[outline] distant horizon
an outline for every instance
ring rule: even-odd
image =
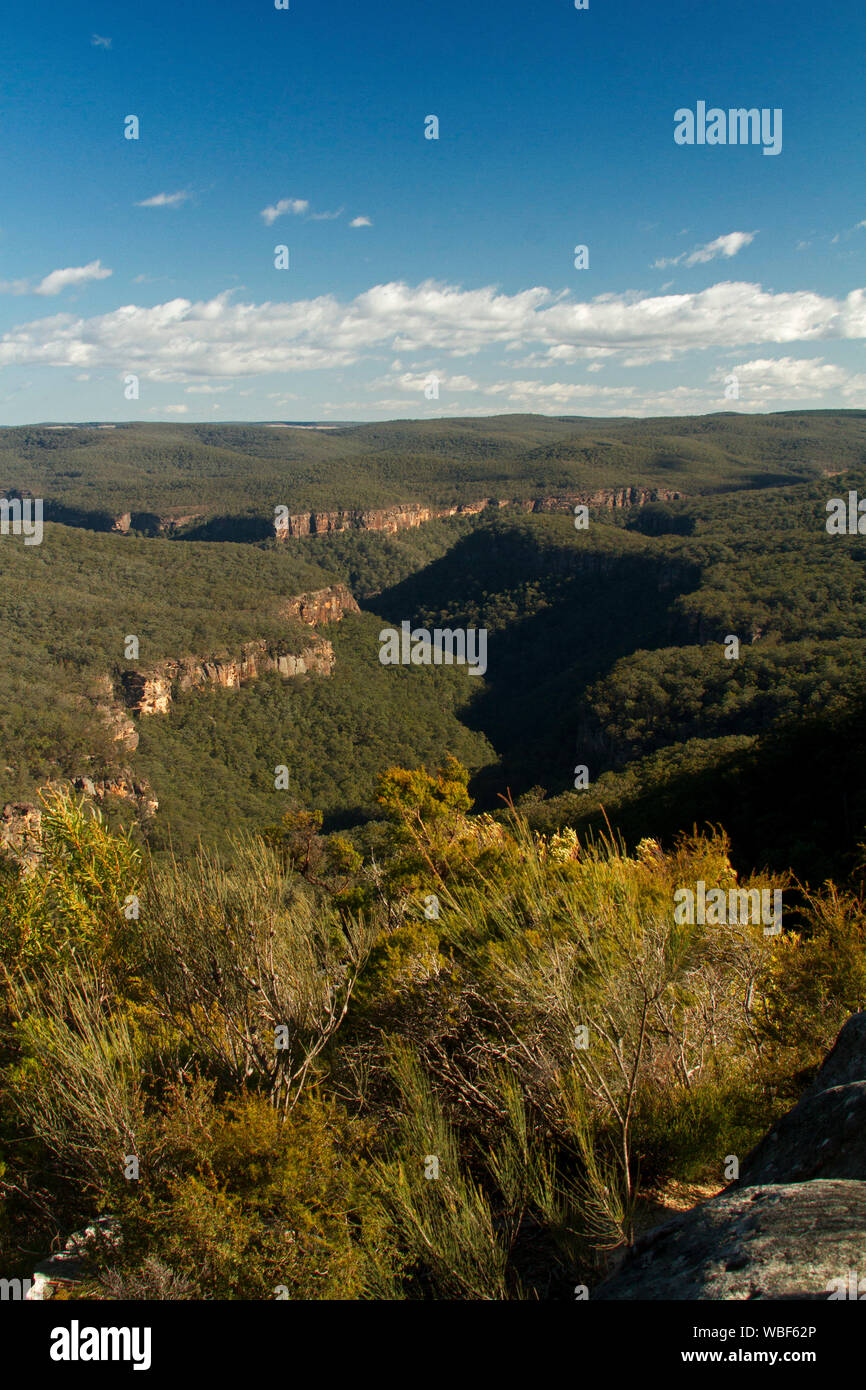
[[[396,423],[425,424],[461,421],[477,425],[487,420],[534,419],[600,424],[606,421],[629,422],[656,420],[667,423],[696,418],[756,418],[765,416],[848,415],[866,414],[865,405],[861,407],[851,406],[828,406],[793,408],[782,410],[731,411],[727,410],[685,412],[678,415],[630,414],[588,415],[533,411],[493,412],[488,414],[415,416],[384,416],[366,419],[324,420],[291,420],[274,418],[188,419],[71,420],[32,420],[13,424],[0,421],[0,429],[65,429],[154,427],[161,426],[194,428],[199,427],[259,426],[266,428],[337,429]]]

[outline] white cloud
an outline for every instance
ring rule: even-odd
[[[215,394],[224,393],[232,389],[227,385],[216,386],[207,384],[205,385],[192,385],[185,388],[185,394]]]
[[[513,410],[543,413],[573,413],[602,417],[616,415],[635,417],[669,416],[733,409],[744,414],[775,408],[785,401],[819,403],[828,392],[857,404],[866,399],[866,373],[853,374],[820,358],[798,359],[789,358],[758,359],[740,364],[734,369],[740,385],[740,397],[732,401],[723,395],[732,370],[727,367],[714,371],[707,384],[649,391],[630,385],[599,387],[593,384],[533,380],[495,381],[477,388],[483,403],[458,405],[460,415],[489,415],[492,410]],[[426,416],[455,414],[454,402],[420,400],[416,414]],[[371,403],[381,412],[404,412],[406,399],[384,399]]]
[[[709,262],[719,257],[731,258],[754,240],[758,232],[733,232],[717,237],[712,241],[672,258],[660,258],[653,263],[655,268],[663,268],[670,265],[684,264],[688,267]]]
[[[310,213],[310,220],[333,220],[339,218],[345,209],[342,207],[333,212]]]
[[[488,287],[472,291],[428,281],[414,287],[401,282],[378,285],[345,303],[330,295],[290,302],[235,303],[228,290],[208,301],[173,300],[149,307],[127,304],[107,314],[87,318],[64,313],[18,325],[0,337],[0,366],[22,364],[94,368],[124,362],[126,368],[154,380],[183,382],[321,368],[348,367],[382,352],[465,357],[481,350],[540,347],[540,365],[559,365],[578,352],[591,357],[622,356],[635,365],[671,360],[685,352],[709,348],[742,350],[745,346],[866,338],[866,289],[856,289],[840,300],[805,290],[774,293],[750,283],[722,282],[695,293],[659,296],[607,294],[587,302],[538,286],[508,296]]]
[[[530,381],[499,382],[483,388],[486,394],[506,396],[515,401],[561,403],[576,400],[615,398],[620,399],[633,397],[636,389],[630,386],[612,387],[600,387],[593,384]]]
[[[54,296],[70,286],[80,285],[93,280],[100,280],[110,277],[113,273],[110,269],[102,267],[99,259],[81,267],[71,267],[52,271],[34,286],[29,280],[20,280],[0,283],[0,292],[19,295],[31,293],[43,296]]]
[[[191,196],[189,192],[183,190],[170,194],[164,193],[160,193],[149,198],[136,203],[135,206],[140,207],[153,207],[176,206],[184,202]]]
[[[422,392],[434,376],[440,389],[455,392],[477,391],[483,389],[474,379],[465,375],[454,375],[431,367],[430,370],[415,373],[403,372],[398,376],[385,376],[369,383],[367,389],[371,391],[378,390],[385,386],[395,386],[408,393]]]
[[[112,41],[111,38],[104,37],[97,34],[93,34],[91,40],[91,46],[97,47],[110,50]]]
[[[866,374],[849,372],[839,365],[825,362],[822,357],[804,358],[783,357],[754,359],[725,369],[724,376],[733,373],[737,378],[742,398],[754,403],[767,403],[773,400],[817,400],[829,392],[862,403],[866,398]]]
[[[299,215],[308,211],[310,203],[306,200],[296,199],[281,199],[277,203],[264,208],[260,215],[269,227],[278,218],[286,214]]]
[[[373,226],[371,220],[366,217],[360,216],[353,219],[349,224],[350,228],[356,228]]]
[[[184,414],[189,412],[189,406],[185,404],[174,404],[161,407],[153,407],[151,412],[170,414]]]
[[[67,287],[86,283],[93,280],[100,280],[110,277],[113,273],[110,269],[102,267],[99,259],[81,267],[73,267],[52,271],[34,287],[34,293],[45,296],[54,296]]]

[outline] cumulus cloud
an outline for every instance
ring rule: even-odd
[[[184,190],[169,194],[163,192],[136,203],[135,206],[140,207],[153,207],[176,206],[187,200],[190,196],[189,192]]]
[[[352,228],[368,227],[373,225],[369,218],[362,216],[358,216],[352,220],[348,225]]]
[[[576,351],[601,357],[615,354],[637,364],[669,360],[690,350],[866,338],[866,289],[856,289],[840,300],[805,290],[773,293],[751,283],[722,282],[695,293],[648,296],[606,294],[590,301],[575,301],[566,294],[537,286],[508,296],[489,287],[473,291],[429,281],[413,287],[401,282],[378,285],[343,303],[331,294],[294,302],[235,303],[229,290],[206,302],[179,298],[150,307],[127,304],[107,314],[87,318],[64,313],[18,325],[0,337],[0,365],[33,364],[87,368],[123,363],[152,380],[181,381],[349,366],[381,352],[469,356],[483,349],[541,349],[540,364],[557,364]]]
[[[816,400],[831,392],[846,399],[862,402],[866,396],[866,374],[850,372],[837,364],[827,363],[822,357],[808,358],[794,358],[787,356],[780,358],[758,358],[741,363],[729,369],[737,378],[742,398],[754,403],[765,404],[772,400]]]
[[[720,236],[705,244],[672,258],[660,258],[653,263],[655,268],[663,268],[670,265],[684,264],[688,267],[709,262],[720,257],[730,258],[752,242],[758,232],[733,232]]]
[[[268,227],[278,218],[287,214],[300,215],[308,211],[310,203],[306,200],[285,198],[263,209],[260,214]]]
[[[43,296],[54,296],[69,287],[84,284],[93,280],[102,280],[112,275],[112,270],[101,266],[100,260],[96,260],[85,266],[58,269],[51,272],[35,285],[27,279],[0,283],[0,292],[20,295],[31,293]]]

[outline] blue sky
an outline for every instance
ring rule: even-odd
[[[0,86],[0,421],[366,419],[525,412],[603,416],[866,406],[866,194],[864,190],[864,11],[852,0],[821,8],[802,3],[593,0],[582,11],[570,0],[438,0],[437,4],[294,0],[286,12],[267,0],[220,0],[212,4],[62,5],[55,2],[16,14],[14,42],[6,43]],[[767,156],[760,144],[684,145],[674,142],[675,111],[707,107],[782,109],[781,151]],[[439,140],[425,140],[425,117],[438,116]],[[128,115],[140,119],[139,140],[123,138]],[[575,246],[588,246],[589,268],[575,269]],[[274,268],[279,245],[288,247],[288,269]],[[138,399],[126,398],[130,375],[138,379]]]

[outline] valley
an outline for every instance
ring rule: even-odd
[[[866,558],[857,526],[827,529],[828,500],[866,491],[866,412],[629,422],[522,417],[302,431],[136,425],[103,431],[0,431],[7,498],[46,495],[43,537],[0,536],[0,946],[12,1088],[0,1125],[30,1146],[4,1150],[15,1183],[6,1222],[28,1276],[27,1250],[91,1219],[93,1191],[130,1241],[119,1272],[96,1262],[98,1288],[162,1289],[155,1258],[196,1297],[267,1297],[275,1282],[300,1297],[571,1298],[574,1285],[616,1298],[618,1262],[677,1193],[716,1194],[682,1229],[697,1241],[740,1206],[721,1158],[746,1154],[790,1107],[851,1013],[865,1006]],[[97,1054],[106,1060],[84,1116],[77,1096]],[[251,1293],[236,1277],[247,1248],[262,1262]],[[275,1229],[298,1232],[291,1270]],[[216,1240],[217,1193],[234,1214]],[[246,1208],[248,1170],[257,1172],[253,1213]]]

